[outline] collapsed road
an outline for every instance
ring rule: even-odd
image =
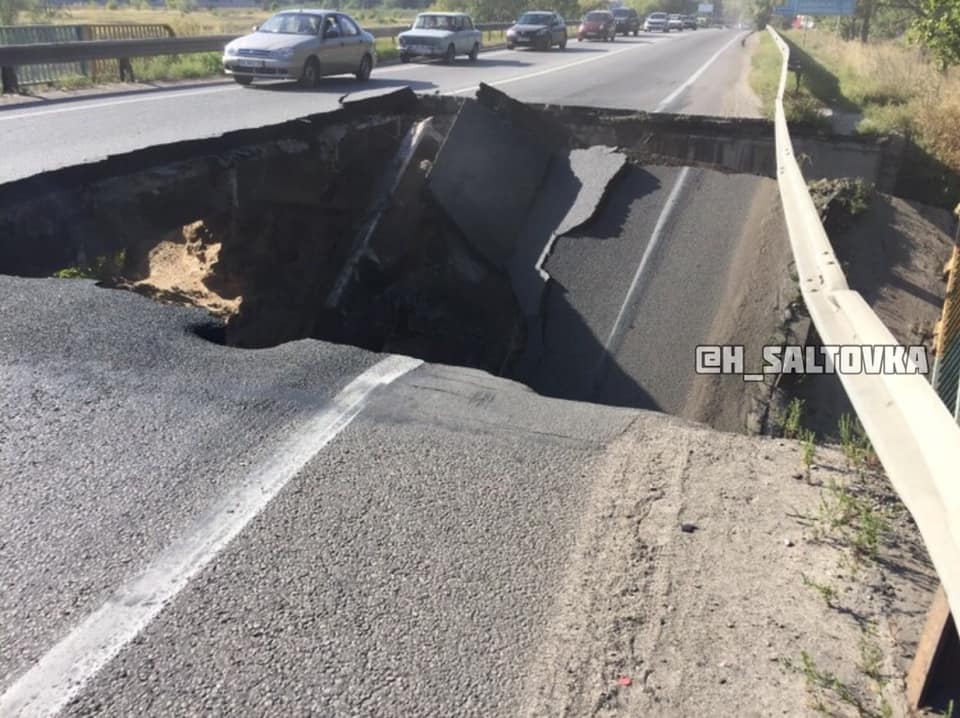
[[[690,146],[655,146],[643,125],[614,146],[591,144],[591,133],[603,132],[603,117],[584,116],[577,130],[545,109],[535,111],[484,85],[477,100],[418,98],[406,89],[350,103],[340,112],[172,148],[156,148],[8,184],[1,215],[0,269],[8,273],[48,275],[59,269],[122,255],[122,264],[104,281],[164,300],[204,306],[224,321],[203,331],[232,347],[264,347],[309,337],[479,369],[523,382],[541,394],[666,412],[740,431],[755,408],[741,382],[729,380],[718,395],[693,373],[694,349],[704,343],[760,344],[779,324],[790,295],[789,258],[774,182],[763,176],[733,173],[722,167],[685,165],[661,152],[718,154],[693,132],[709,135],[709,119],[687,121]],[[624,117],[611,117],[606,126],[625,127]]]
[[[655,409],[741,429],[751,404],[740,380],[707,383],[693,373],[693,348],[701,342],[760,342],[778,323],[791,298],[783,233],[773,180],[694,158],[719,156],[707,146],[718,121],[677,119],[689,144],[657,143],[645,118],[526,106],[484,86],[476,99],[417,97],[407,90],[345,104],[341,111],[38,175],[0,188],[0,273],[0,307],[0,379],[6,400],[0,413],[1,564],[0,712],[177,715],[198,710],[257,713],[556,715],[558,704],[609,703],[611,671],[644,671],[631,653],[580,677],[570,699],[563,665],[593,666],[569,646],[602,652],[606,631],[563,619],[582,580],[569,569],[611,504],[634,527],[637,516],[655,516],[648,546],[671,545],[694,483],[711,471],[731,491],[734,474],[771,481],[767,461],[785,476],[793,448],[769,446],[762,457],[753,439],[728,435],[715,447],[707,429],[639,409]],[[622,526],[609,563],[653,572],[657,550],[639,554]],[[774,705],[787,689],[800,704],[800,681],[769,695],[751,679],[730,683],[731,695]],[[637,589],[648,614],[641,622],[630,606],[615,630],[654,621],[666,596]],[[28,279],[74,266],[102,268],[104,287],[87,280]],[[723,698],[703,689],[672,705],[677,714],[722,706]],[[770,561],[767,550],[747,551],[737,538],[736,560]],[[749,632],[728,637],[732,651],[765,639]],[[679,660],[666,684],[700,668]],[[752,484],[721,496],[747,503]],[[763,537],[782,529],[758,521]]]

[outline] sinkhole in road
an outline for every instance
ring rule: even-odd
[[[476,99],[415,96],[409,89],[370,99],[344,103],[342,110],[273,126],[146,150],[31,178],[0,189],[0,272],[45,276],[69,266],[69,274],[98,274],[103,286],[135,291],[159,301],[201,307],[216,319],[197,331],[204,338],[234,347],[254,349],[309,338],[479,369],[518,381],[554,397],[660,409],[644,395],[641,378],[599,361],[608,348],[545,268],[556,241],[589,224],[614,191],[645,166],[686,165],[692,156],[718,157],[718,145],[689,135],[690,120],[652,133],[646,119],[602,118],[600,110],[537,110],[484,87]],[[599,371],[619,372],[614,394],[598,396]],[[756,153],[737,151],[733,162],[755,162]],[[698,122],[703,134],[714,131],[709,123]]]

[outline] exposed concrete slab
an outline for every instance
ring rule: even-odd
[[[428,184],[433,195],[478,252],[495,265],[505,267],[515,250],[514,242],[525,224],[527,215],[542,184],[550,162],[550,152],[532,133],[509,125],[494,113],[479,104],[473,102],[464,104],[437,157]]]

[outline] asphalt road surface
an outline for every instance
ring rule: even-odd
[[[257,351],[224,348],[196,336],[205,315],[86,282],[0,277],[0,645],[0,715],[190,715],[516,715],[562,581],[586,502],[609,444],[648,415],[634,409],[554,399],[489,375],[308,340]],[[598,220],[559,240],[547,263],[596,345],[597,378],[583,398],[614,402],[625,373],[638,393],[629,403],[670,409],[681,404],[688,371],[664,359],[702,338],[742,235],[743,216],[760,180],[685,168],[652,169],[625,177]],[[470,93],[484,80],[522,99],[680,111],[716,94],[710,78],[729,77],[742,33],[710,31],[570,45],[566,53],[490,52],[476,64],[383,67],[370,88],[410,83],[416,90]],[[0,110],[5,152],[3,181],[135,148],[272,122],[331,107],[358,84],[337,79],[310,93],[281,86],[247,90],[229,84]],[[543,376],[561,377],[568,358],[559,353]],[[685,321],[689,334],[670,339]]]
[[[342,95],[407,86],[418,92],[472,95],[481,81],[496,86],[521,100],[646,110],[719,112],[719,107],[695,103],[697,96],[715,96],[718,77],[730,82],[731,68],[740,67],[742,32],[707,29],[693,32],[618,37],[614,43],[592,42],[570,43],[565,51],[500,50],[483,53],[475,64],[459,59],[452,67],[433,62],[388,66],[378,69],[369,83],[360,83],[352,78],[327,78],[314,90],[302,90],[292,83],[264,83],[248,89],[229,83],[208,84],[197,88],[143,92],[13,105],[0,110],[0,131],[4,139],[4,160],[0,167],[1,182],[148,146],[216,135],[226,131],[269,124],[337,107]]]
[[[91,680],[66,714],[183,715],[199,711],[251,715],[510,715],[520,697],[527,653],[541,638],[592,476],[591,465],[637,412],[540,398],[526,387],[472,371],[407,363],[393,367],[393,380],[366,393],[357,416],[344,390],[392,360],[345,347],[308,340],[256,351],[223,348],[193,334],[202,312],[159,306],[135,294],[99,289],[90,281],[0,279],[0,491],[0,626],[0,715],[44,715],[73,694],[57,680]],[[277,491],[266,510],[245,523]]]
[[[544,268],[556,282],[544,309],[544,356],[532,385],[541,393],[615,405],[648,408],[686,417],[694,375],[690,368],[697,344],[718,343],[722,338],[710,336],[716,313],[724,311],[721,299],[728,284],[735,253],[749,233],[753,198],[770,179],[746,175],[730,175],[700,168],[633,167],[619,177],[592,222],[558,239]]]

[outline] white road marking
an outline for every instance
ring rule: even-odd
[[[151,93],[141,97],[134,97],[91,103],[85,103],[63,107],[58,107],[32,111],[20,112],[12,111],[16,114],[0,113],[0,121],[10,121],[70,112],[111,107],[122,105],[171,99],[182,97],[197,96],[237,90],[241,89],[232,85],[217,85],[216,87],[167,93],[160,92],[155,94]]]
[[[24,718],[55,715],[77,694],[92,677],[142,631],[187,584],[189,580],[211,562],[311,459],[351,423],[360,412],[373,391],[392,382],[422,364],[420,360],[399,356],[390,356],[369,368],[347,386],[324,408],[306,422],[297,432],[282,443],[274,454],[256,466],[213,510],[179,541],[173,544],[152,562],[144,572],[125,583],[105,603],[70,632],[0,696],[0,716]]]
[[[680,86],[658,104],[653,112],[663,112],[676,98],[699,78],[719,57],[724,52],[736,41],[740,39],[741,35],[737,34],[708,60]]]
[[[94,102],[86,102],[80,101],[74,105],[33,110],[16,111],[18,110],[0,111],[0,122],[21,120],[57,114],[114,107],[123,105],[207,95],[233,91],[238,92],[244,90],[231,84],[222,84],[209,88],[201,88],[172,92],[144,93],[138,96]],[[487,83],[496,86],[542,76],[613,56],[631,49],[646,47],[646,44],[631,44],[626,47],[592,57],[530,73]],[[410,70],[412,66],[400,64],[376,69],[375,75],[389,74]],[[675,93],[662,102],[661,106],[670,101],[683,89],[697,78],[716,58],[719,52]],[[443,94],[460,94],[478,90],[479,84]],[[483,56],[489,57],[509,52],[505,50],[485,52]],[[659,42],[662,38],[654,38],[654,44]],[[722,49],[728,48],[732,42]]]
[[[491,86],[498,86],[541,76],[615,56],[615,55],[639,48],[645,47],[645,45],[637,44],[631,44],[624,48],[599,54],[599,55],[534,72],[526,74],[486,83]],[[453,95],[479,90],[479,85],[474,85],[469,87],[443,93]]]
[[[617,351],[623,329],[623,324],[628,307],[632,305],[642,277],[649,262],[662,237],[665,228],[672,215],[678,201],[681,190],[685,184],[691,168],[686,165],[680,172],[661,212],[632,280],[624,300],[604,345],[604,352],[601,362],[601,367],[611,353]]]

